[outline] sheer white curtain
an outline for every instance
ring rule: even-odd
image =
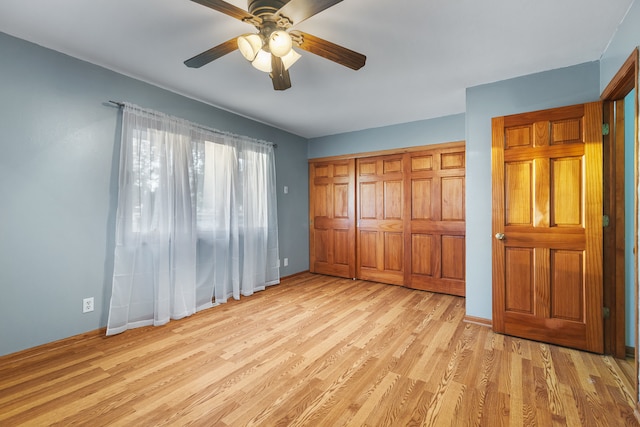
[[[114,269],[107,335],[115,334],[134,327],[165,324],[171,319],[178,319],[226,301],[231,297],[237,299],[279,282],[275,169],[273,146],[263,142],[204,128],[189,122],[125,103],[123,111],[121,152]]]

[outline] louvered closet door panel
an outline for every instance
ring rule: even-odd
[[[404,155],[391,155],[358,159],[356,163],[357,187],[357,237],[356,241],[357,261],[357,277],[361,279],[400,285],[404,284],[405,255],[404,234]]]
[[[406,255],[406,263],[409,267],[406,272],[405,282],[408,287],[425,290],[465,296],[465,152],[464,143],[456,146],[407,154],[405,190],[407,194],[405,209],[408,213],[405,229],[406,233],[405,247],[409,248]]]
[[[355,277],[355,159],[337,161],[321,162],[310,162],[309,167],[309,193],[310,201],[309,205],[310,237],[310,272],[350,278]]]

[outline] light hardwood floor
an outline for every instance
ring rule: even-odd
[[[27,425],[112,425],[135,426],[174,425],[227,426],[343,426],[418,426],[535,426],[629,426],[638,425],[633,414],[633,388],[612,358],[495,334],[489,328],[463,322],[465,299],[374,283],[304,273],[259,293],[156,328],[140,328],[112,337],[87,334],[0,358],[0,426]]]

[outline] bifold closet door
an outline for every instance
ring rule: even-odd
[[[407,269],[405,282],[407,286],[412,288],[461,296],[465,295],[465,154],[464,145],[456,147],[430,150],[425,152],[407,154],[405,187],[407,219],[405,224],[406,242],[405,248]]]
[[[341,158],[309,161],[310,203],[310,272],[400,285],[417,289],[465,296],[465,142],[454,142],[419,150],[347,159]]]
[[[357,277],[361,279],[393,284],[404,285],[405,254],[404,249],[404,225],[405,215],[403,190],[404,186],[404,155],[400,154],[358,159],[356,163],[357,177],[357,237],[356,241],[357,261]]]
[[[309,167],[309,187],[310,201],[309,205],[310,239],[310,272],[349,278],[354,278],[356,274],[355,261],[356,257],[355,232],[355,159],[350,159],[324,162],[310,162]]]

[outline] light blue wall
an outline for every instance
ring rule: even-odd
[[[492,319],[492,237],[491,144],[491,118],[501,116],[599,100],[599,62],[591,62],[565,68],[553,70],[470,88],[466,92],[466,139],[467,159],[466,182],[467,270],[466,285],[466,315],[487,319]]]
[[[624,179],[625,187],[624,201],[625,205],[625,308],[626,319],[625,324],[626,345],[630,347],[635,347],[635,274],[634,255],[633,250],[635,242],[633,237],[635,224],[634,225],[635,181],[634,172],[635,146],[634,142],[635,136],[635,90],[632,90],[625,98],[625,110],[624,114],[625,120],[625,144],[624,159],[625,175]]]
[[[280,270],[283,276],[308,269],[308,226],[307,143],[305,139],[206,105],[87,63],[0,33],[0,198],[0,355],[97,329],[105,325],[110,295],[114,244],[113,240],[117,187],[119,110],[105,101],[128,101],[225,131],[277,142],[277,164],[279,237],[281,257],[289,257],[289,266]],[[96,311],[88,314],[81,314],[82,298],[94,296]],[[289,186],[289,195],[282,194],[283,185]]]
[[[313,139],[309,140],[309,158],[315,158],[377,151],[398,148],[411,147],[464,140],[465,114],[459,114],[444,117],[352,132]]]
[[[640,43],[640,1],[635,0],[633,3],[623,21],[617,30],[608,47],[601,57],[600,62],[600,92],[602,93],[612,79],[632,52]]]
[[[491,319],[491,117],[597,100],[600,93],[640,41],[640,3],[636,0],[600,62],[582,64],[467,89],[466,113],[457,115],[313,139],[306,140],[161,89],[0,33],[0,136],[0,310],[0,355],[95,329],[105,325],[110,291],[118,157],[117,134],[119,126],[118,110],[104,103],[109,99],[128,101],[215,128],[277,142],[278,217],[281,258],[289,257],[289,267],[280,269],[283,276],[308,269],[308,202],[307,159],[461,140],[467,142],[467,315]],[[96,297],[96,312],[81,315],[81,299],[90,296]],[[281,191],[284,185],[290,187],[287,196]]]

